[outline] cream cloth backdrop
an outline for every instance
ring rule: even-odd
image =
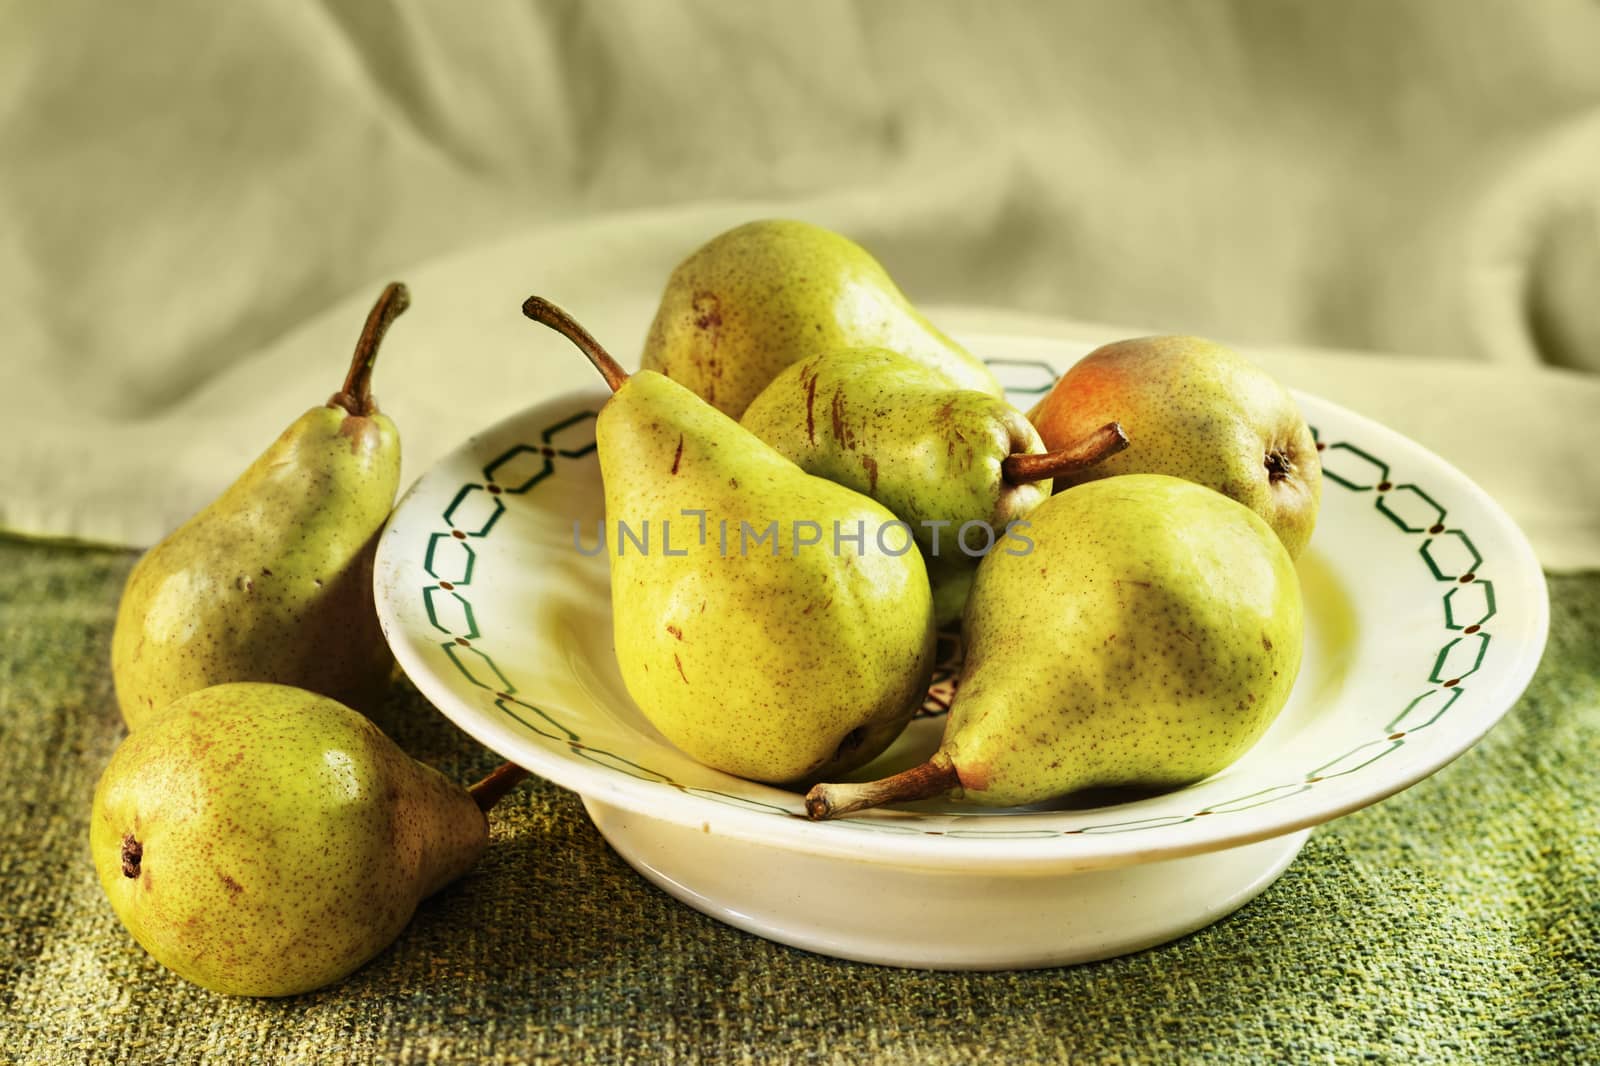
[[[1600,64],[1600,4],[1571,0],[1525,4],[1142,2],[1107,4],[750,3],[265,4],[235,5],[14,3],[0,9],[0,523],[13,533],[150,544],[218,491],[296,415],[334,392],[366,308],[385,280],[408,281],[415,308],[396,324],[377,371],[376,391],[403,431],[407,481],[464,436],[556,389],[594,384],[580,360],[517,314],[521,298],[535,290],[568,306],[626,359],[635,359],[659,289],[675,261],[720,229],[775,213],[831,225],[866,243],[935,319],[952,330],[1051,333],[1075,344],[1150,331],[1198,332],[1244,347],[1284,380],[1376,417],[1444,454],[1503,502],[1552,568],[1600,565]]]

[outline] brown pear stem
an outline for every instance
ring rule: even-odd
[[[529,771],[513,763],[507,762],[493,770],[488,775],[468,789],[480,810],[487,813],[506,795],[518,786],[530,775]]]
[[[1056,477],[1093,466],[1126,448],[1130,442],[1119,422],[1110,422],[1083,438],[1065,447],[1042,453],[1014,454],[1002,459],[1002,473],[1005,480],[1012,484],[1024,484]]]
[[[403,283],[393,282],[386,286],[371,309],[355,348],[343,387],[328,400],[328,407],[341,407],[353,416],[364,417],[377,413],[377,407],[370,390],[372,370],[383,338],[393,321],[410,306],[409,291]]]
[[[537,295],[525,299],[522,309],[525,316],[550,328],[561,334],[578,347],[600,373],[614,394],[628,380],[629,375],[594,337],[563,309]]]
[[[825,820],[887,803],[908,802],[935,797],[960,788],[960,779],[952,761],[940,751],[926,762],[886,778],[866,783],[827,783],[815,785],[805,796],[807,815],[813,820]]]

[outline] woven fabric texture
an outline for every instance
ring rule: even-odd
[[[723,926],[653,889],[610,851],[570,792],[536,781],[496,808],[491,848],[474,872],[423,905],[398,943],[344,983],[307,996],[274,1002],[218,997],[163,970],[124,933],[99,890],[86,851],[93,784],[124,733],[113,700],[107,657],[114,609],[132,554],[0,540],[0,1017],[0,1058],[29,1063],[297,1062],[678,1063],[1034,1062],[1569,1063],[1600,1062],[1600,841],[1594,832],[1600,741],[1600,573],[1551,577],[1552,631],[1546,656],[1526,695],[1485,740],[1446,769],[1394,798],[1320,828],[1285,876],[1244,909],[1191,937],[1138,955],[1074,968],[987,974],[909,972],[842,962],[786,948]],[[459,732],[403,682],[397,682],[384,725],[410,753],[465,781],[498,761]]]

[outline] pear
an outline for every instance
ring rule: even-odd
[[[1211,489],[1164,475],[1125,475],[1092,482],[1055,495],[1032,513],[1032,553],[992,552],[979,566],[964,620],[966,656],[940,747],[927,762],[892,777],[864,784],[820,784],[806,796],[810,816],[823,819],[878,804],[948,795],[982,805],[1009,806],[1039,803],[1090,787],[1172,788],[1198,781],[1230,765],[1262,735],[1287,702],[1302,658],[1303,606],[1295,567],[1279,538],[1256,513]]]
[[[1314,438],[1291,394],[1267,373],[1229,348],[1197,337],[1159,336],[1120,341],[1097,349],[1070,368],[1029,414],[1046,446],[1055,447],[1077,439],[1109,417],[1119,418],[1134,442],[1125,452],[1106,462],[1060,475],[1057,490],[1097,478],[1132,473],[1158,473],[1181,477],[1208,486],[1250,507],[1274,528],[1293,557],[1298,557],[1312,536],[1320,503],[1322,470]]]
[[[183,978],[214,991],[249,996],[287,996],[340,981],[390,944],[409,921],[419,902],[468,871],[487,844],[486,810],[523,772],[507,766],[470,792],[406,755],[366,718],[331,699],[297,688],[261,682],[212,686],[176,700],[166,713],[123,740],[97,783],[91,816],[90,847],[98,879],[120,921],[153,957]]]
[[[953,626],[961,620],[973,585],[979,560],[967,558],[959,553],[925,557],[934,605],[936,625],[941,629]]]
[[[643,350],[642,367],[670,376],[734,419],[779,372],[800,358],[824,349],[870,346],[890,348],[943,373],[953,385],[1000,396],[1001,388],[986,366],[927,321],[904,296],[881,265],[860,245],[828,229],[799,221],[763,220],[743,224],[716,237],[685,259],[670,275]]]
[[[225,681],[260,681],[296,685],[370,712],[381,702],[392,673],[392,658],[379,626],[371,587],[376,542],[394,502],[400,471],[399,435],[392,421],[378,411],[369,387],[379,344],[389,325],[410,303],[404,285],[390,284],[375,303],[356,347],[344,385],[327,403],[304,413],[216,499],[142,556],[129,575],[120,602],[112,640],[112,668],[118,702],[128,728],[136,729],[182,695]]]
[[[651,370],[628,376],[584,329],[555,306],[533,296],[524,313],[568,337],[590,358],[614,390],[597,417],[596,438],[613,545],[609,553],[616,656],[627,690],[646,718],[673,744],[705,765],[751,780],[784,785],[844,772],[871,760],[899,734],[922,701],[934,664],[935,633],[929,580],[919,552],[889,511],[869,498],[805,472],[679,383]]]
[[[1052,492],[1050,478],[1095,464],[1125,447],[1128,441],[1115,421],[1093,429],[1084,438],[1048,454],[1029,420],[1002,398],[952,385],[943,373],[886,348],[834,349],[801,359],[780,373],[746,409],[740,424],[805,470],[874,497],[910,526],[934,573],[948,580],[936,581],[937,616],[941,626],[958,618],[965,599],[959,590],[971,580],[960,576]]]

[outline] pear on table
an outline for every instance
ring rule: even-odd
[[[912,305],[881,266],[865,249],[842,235],[816,225],[787,219],[749,222],[717,236],[685,259],[670,275],[644,347],[641,367],[667,375],[734,419],[787,366],[818,351],[846,347],[883,346],[945,374],[951,385],[999,396],[1002,389],[984,364],[932,325]]]
[[[1054,447],[1077,439],[1109,416],[1119,417],[1132,439],[1132,447],[1106,462],[1059,476],[1057,488],[1128,473],[1158,473],[1185,478],[1215,489],[1251,508],[1275,530],[1293,557],[1298,557],[1311,538],[1320,505],[1322,469],[1314,438],[1291,394],[1262,369],[1225,346],[1192,336],[1155,336],[1122,341],[1098,348],[1070,368],[1029,414],[1046,446]]]
[[[943,372],[885,348],[833,349],[806,357],[780,373],[746,409],[740,424],[806,471],[872,496],[910,526],[930,565],[941,626],[960,616],[972,566],[1051,492],[1051,478],[1094,465],[1125,447],[1128,440],[1115,420],[1089,430],[1084,437],[1049,453],[1025,416],[1000,397],[954,386]]]
[[[646,717],[672,744],[705,765],[752,780],[785,785],[845,772],[872,759],[900,733],[922,700],[933,668],[934,632],[930,587],[921,556],[904,536],[881,547],[875,534],[895,517],[877,502],[825,479],[810,476],[684,386],[652,370],[628,376],[584,329],[553,304],[533,296],[524,313],[568,337],[590,358],[614,390],[597,417],[596,436],[605,496],[616,654],[627,690]],[[627,540],[625,530],[652,538],[647,545]],[[862,537],[835,541],[834,522],[850,537]]]
[[[119,706],[129,729],[139,728],[180,696],[226,681],[261,681],[301,686],[367,711],[381,702],[392,674],[392,658],[380,628],[371,586],[377,539],[394,503],[400,472],[399,436],[392,420],[378,411],[369,388],[374,361],[388,325],[410,304],[407,289],[398,283],[388,286],[371,310],[342,388],[326,403],[301,415],[221,495],[149,551],[134,565],[121,596],[112,642],[112,669]]]
[[[289,996],[339,981],[388,946],[408,923],[419,902],[469,870],[487,845],[486,811],[523,773],[505,766],[470,792],[406,755],[364,716],[328,698],[290,686],[240,682],[210,687],[176,700],[165,714],[124,739],[97,783],[91,816],[90,849],[99,881],[120,921],[152,956],[185,979],[217,992],[255,996]]]
[[[806,797],[811,817],[826,818],[881,804],[948,796],[984,805],[1011,806],[1043,802],[1092,786],[1167,788],[1193,783],[1230,765],[1265,732],[1288,700],[1302,658],[1303,606],[1295,567],[1279,538],[1256,513],[1211,489],[1165,475],[1126,475],[1098,480],[1054,495],[1030,516],[1034,550],[1028,554],[991,553],[979,566],[964,620],[966,657],[940,747],[928,761],[898,775],[865,784],[819,784]]]

